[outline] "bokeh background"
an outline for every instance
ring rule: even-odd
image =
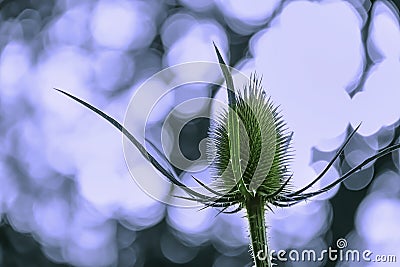
[[[248,74],[255,69],[261,75],[267,92],[280,107],[290,129],[294,131],[293,144],[296,154],[292,167],[294,174],[293,187],[305,185],[324,167],[352,129],[362,121],[362,126],[334,167],[314,189],[320,188],[380,149],[400,141],[400,110],[398,104],[400,97],[400,39],[398,2],[380,1],[201,0],[94,1],[4,0],[0,2],[0,266],[147,266],[251,266],[244,212],[233,215],[218,214],[218,210],[167,206],[143,192],[132,178],[124,161],[121,134],[100,118],[51,88],[61,88],[90,102],[122,122],[132,95],[148,77],[167,67],[190,61],[216,61],[212,40],[217,43],[229,64]],[[267,215],[269,237],[272,249],[314,249],[318,251],[336,246],[337,238],[347,238],[349,249],[370,250],[377,254],[397,255],[397,262],[387,266],[400,266],[400,174],[400,157],[397,151],[382,158],[322,196],[290,208],[276,209]],[[199,144],[207,137],[208,119],[195,119],[196,114],[210,108],[202,105],[180,110],[167,128],[184,120],[189,120],[178,136],[170,136],[165,153],[175,155],[179,149],[186,157],[194,161],[200,157]],[[147,122],[147,131],[157,145],[163,119],[173,107],[193,97],[225,97],[215,86],[197,84],[181,88],[166,96]],[[280,266],[382,266],[378,263],[325,262],[278,262]],[[137,152],[137,172],[156,181],[160,177]],[[191,183],[189,173],[177,171],[183,181]],[[160,194],[169,195],[169,187],[158,188]],[[154,85],[154,90],[166,90],[161,82]],[[145,121],[138,107],[138,122]],[[196,176],[207,179],[207,170]]]

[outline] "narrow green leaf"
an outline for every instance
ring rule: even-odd
[[[208,199],[209,197],[205,195],[199,193],[192,190],[178,180],[175,174],[168,170],[163,167],[146,149],[126,128],[117,121],[102,111],[98,109],[90,104],[60,89],[54,88],[57,91],[69,97],[91,110],[110,123],[119,130],[122,134],[126,136],[130,141],[149,162],[162,174],[170,180],[174,184],[181,187],[188,193],[199,198],[203,198]]]
[[[233,175],[235,180],[238,185],[239,189],[243,195],[250,195],[250,192],[246,186],[242,178],[242,172],[240,158],[240,141],[239,124],[240,120],[238,115],[236,112],[236,101],[235,90],[232,75],[230,69],[230,67],[226,65],[217,47],[214,42],[214,47],[217,55],[222,72],[226,81],[229,107],[228,114],[228,135],[230,151],[230,162],[232,166]]]

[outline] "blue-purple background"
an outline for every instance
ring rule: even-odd
[[[294,131],[293,144],[296,154],[292,167],[294,173],[293,186],[299,187],[308,183],[326,164],[352,128],[363,122],[359,132],[346,149],[343,157],[314,189],[318,189],[378,150],[394,142],[399,142],[400,57],[400,33],[398,12],[395,5],[386,1],[317,1],[240,0],[92,1],[66,0],[62,1],[2,1],[0,8],[0,266],[55,266],[59,264],[78,266],[249,266],[251,261],[248,251],[248,236],[244,214],[214,216],[219,212],[212,209],[201,210],[165,206],[142,192],[132,179],[125,164],[120,133],[94,114],[51,89],[60,88],[89,101],[122,122],[131,96],[147,78],[164,68],[181,63],[195,61],[217,61],[211,42],[216,42],[232,66],[248,74],[255,70],[262,75],[266,91],[280,107],[290,129]],[[371,250],[376,254],[396,254],[399,262],[400,233],[398,229],[400,218],[400,158],[397,152],[383,158],[316,200],[267,214],[269,239],[273,249],[314,249],[318,251],[334,245],[338,238],[346,238],[350,248]],[[222,94],[209,86],[194,85],[167,96],[151,116],[148,128],[157,134],[164,117],[175,105],[193,97],[214,97],[224,99]],[[199,157],[198,144],[207,134],[208,121],[195,120],[185,128],[180,136],[170,136],[170,142],[179,144],[183,154],[192,159]],[[291,262],[280,266],[381,266],[362,263]],[[176,121],[192,118],[208,106],[197,106],[190,109],[181,109]],[[158,177],[148,172],[150,166],[137,153],[137,172]],[[160,186],[158,193],[168,195],[170,188]],[[182,172],[182,179],[190,183],[190,176]],[[154,90],[164,90],[162,84],[154,84]],[[145,120],[138,109],[138,123]],[[167,153],[175,154],[174,148],[167,148]]]

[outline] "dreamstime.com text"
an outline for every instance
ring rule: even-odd
[[[309,261],[318,262],[322,262],[326,260],[333,261],[358,262],[370,262],[393,263],[397,262],[397,258],[396,255],[373,255],[373,252],[369,250],[356,250],[348,249],[344,250],[347,246],[347,242],[345,238],[341,238],[337,240],[337,249],[333,249],[331,246],[323,250],[319,253],[312,249],[306,250],[291,250],[287,251],[285,250],[281,250],[277,251],[273,250],[270,251],[269,256],[272,262],[276,260],[283,262],[289,261],[298,262],[305,262]],[[256,255],[258,259],[262,260],[266,260],[266,250],[258,251]]]

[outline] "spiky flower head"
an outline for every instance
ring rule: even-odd
[[[208,146],[210,155],[214,157],[212,164],[212,173],[220,192],[228,192],[240,199],[243,204],[247,197],[261,196],[266,203],[272,203],[282,195],[288,193],[287,182],[290,177],[289,166],[291,156],[290,141],[291,137],[287,130],[284,120],[279,114],[278,109],[267,96],[262,86],[262,79],[255,73],[250,76],[248,83],[244,85],[242,89],[235,92],[234,105],[218,114],[216,121],[210,128],[209,133],[210,141]],[[238,130],[236,134],[230,134],[229,113],[237,114]],[[234,174],[234,156],[239,158],[241,174],[238,179]],[[238,155],[232,155],[232,146],[235,140],[238,145]]]

